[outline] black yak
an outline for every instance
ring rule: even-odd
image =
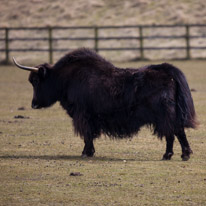
[[[114,138],[125,138],[130,137],[138,132],[143,125],[147,125],[153,128],[155,134],[161,139],[165,136],[166,142],[166,151],[162,158],[165,160],[170,160],[173,154],[173,147],[174,137],[176,136],[180,143],[182,150],[182,160],[188,160],[192,151],[186,137],[184,128],[195,128],[196,124],[195,115],[195,111],[189,87],[184,74],[177,68],[172,65],[165,63],[157,65],[151,65],[136,69],[129,68],[125,69],[116,67],[93,51],[88,49],[82,48],[73,51],[67,54],[54,65],[44,64],[34,67],[23,66],[14,61],[19,68],[31,71],[29,78],[30,82],[33,86],[34,91],[32,103],[32,108],[37,109],[50,106],[58,101],[73,120],[73,125],[76,133],[84,138],[85,145],[81,156],[93,156],[95,152],[93,140],[99,137],[102,133]]]

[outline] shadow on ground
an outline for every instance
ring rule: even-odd
[[[0,156],[0,159],[31,159],[36,160],[34,159],[47,160],[71,160],[78,161],[76,160],[82,161],[86,161],[90,160],[95,161],[109,161],[113,162],[130,161],[142,161],[140,162],[147,161],[152,161],[152,162],[156,161],[160,161],[162,160],[158,160],[150,159],[152,160],[146,159],[142,159],[124,158],[120,158],[102,157],[84,157],[78,156],[60,155],[3,155],[5,156]]]

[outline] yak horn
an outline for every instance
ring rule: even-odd
[[[13,61],[15,65],[21,69],[29,71],[38,72],[38,68],[34,67],[23,66],[23,65],[18,64],[14,57],[13,56]]]

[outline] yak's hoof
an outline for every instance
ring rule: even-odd
[[[162,160],[171,160],[171,158],[173,155],[172,151],[171,153],[165,153],[163,156]]]
[[[182,161],[186,161],[190,159],[190,155],[191,153],[186,152],[186,154],[183,154],[181,155]]]
[[[181,156],[182,160],[184,161],[188,161],[190,158],[190,154],[193,154],[193,151],[189,148],[185,150]]]
[[[190,155],[181,154],[183,155],[181,155],[182,161],[188,161],[190,159]]]
[[[82,153],[81,157],[84,158],[93,157],[94,155],[94,153],[89,153],[85,154],[87,153]]]

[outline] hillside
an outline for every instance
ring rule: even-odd
[[[83,25],[107,25],[138,24],[161,24],[200,23],[206,23],[206,0],[160,0],[156,1],[152,0],[88,0],[62,0],[58,1],[54,0],[29,0],[25,1],[9,0],[1,0],[0,13],[0,27],[7,26],[45,26],[49,25],[53,26],[57,25],[60,26]]]

